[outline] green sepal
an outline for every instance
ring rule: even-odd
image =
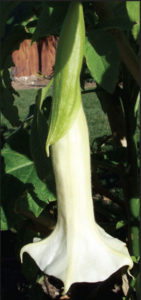
[[[53,99],[49,131],[46,146],[46,151],[49,156],[49,146],[53,144],[59,140],[68,130],[71,126],[76,117],[80,107],[81,101],[80,85],[79,80],[82,64],[84,52],[85,30],[84,24],[83,9],[82,4],[72,2],[69,7],[62,29],[58,46],[56,57],[55,71],[54,80],[53,95]]]

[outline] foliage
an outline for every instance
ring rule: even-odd
[[[98,30],[95,30],[89,31],[88,36],[86,39],[86,51],[85,49],[86,61],[87,65],[90,71],[92,76],[99,85],[109,92],[113,92],[117,83],[119,72],[119,67],[120,61],[119,56],[119,52],[114,39],[110,34],[104,31],[96,29]]]
[[[86,93],[87,97],[83,96],[85,110],[91,101],[98,101],[101,108],[101,116],[108,116],[110,131],[99,135],[93,133],[99,125],[99,118],[96,119],[96,104],[93,102],[94,109],[88,117],[88,122],[90,126],[90,133],[92,164],[92,180],[95,181],[94,192],[109,197],[111,203],[107,204],[96,200],[96,211],[99,222],[114,235],[127,241],[134,261],[138,266],[139,254],[139,211],[138,180],[139,168],[138,161],[139,151],[138,147],[139,139],[137,132],[139,97],[139,88],[132,74],[128,70],[128,56],[126,65],[122,59],[121,50],[116,38],[115,31],[122,32],[127,42],[138,58],[139,48],[139,1],[118,1],[110,3],[110,10],[106,8],[104,18],[101,14],[101,3],[98,7],[93,3],[83,3],[86,28],[85,51],[85,58],[81,76],[83,82],[82,87],[82,94]],[[69,3],[59,2],[38,2],[34,1],[26,2],[16,1],[5,3],[1,1],[2,21],[1,34],[2,48],[0,72],[1,76],[2,100],[1,106],[2,114],[2,124],[1,128],[2,138],[2,192],[1,213],[2,219],[1,226],[2,230],[16,230],[19,237],[21,230],[29,219],[27,212],[31,213],[38,219],[44,211],[48,211],[49,203],[56,200],[55,184],[51,161],[45,154],[45,141],[47,136],[51,102],[52,91],[42,90],[35,92],[30,96],[30,91],[21,98],[22,91],[17,93],[11,86],[10,69],[13,64],[11,57],[13,50],[18,49],[20,42],[26,38],[30,38],[33,42],[51,34],[59,36]],[[136,293],[139,299],[139,291],[136,284],[131,282],[129,295]],[[84,89],[84,83],[95,80],[97,87],[93,89]],[[124,135],[126,139],[128,147],[123,147],[120,142]],[[42,93],[42,101],[41,106],[39,102]],[[135,278],[138,274],[135,267]],[[89,74],[85,78],[85,71]],[[117,120],[120,116],[121,123]],[[94,118],[98,124],[94,124]],[[108,221],[112,220],[112,226]],[[129,233],[127,237],[127,227]]]

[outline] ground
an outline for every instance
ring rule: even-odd
[[[49,79],[39,75],[32,75],[28,77],[24,76],[24,77],[15,78],[12,82],[12,85],[15,90],[19,90],[35,88],[41,88],[45,86],[49,83],[50,80]],[[89,88],[92,87],[92,88],[96,86],[95,82],[90,82],[85,85],[85,88]]]

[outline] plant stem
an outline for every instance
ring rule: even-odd
[[[127,68],[134,78],[139,86],[140,86],[140,73],[139,64],[139,60],[137,56],[131,47],[126,37],[123,32],[119,31],[121,30],[117,30],[113,29],[115,30],[110,31],[115,38],[120,52],[120,56],[122,60],[126,66]]]
[[[139,219],[140,207],[139,196],[138,169],[138,165],[137,158],[138,154],[137,147],[137,139],[136,135],[137,121],[137,117],[135,109],[138,90],[135,82],[131,82],[128,77],[128,86],[127,86],[125,78],[127,78],[127,75],[125,71],[124,85],[125,85],[123,91],[122,100],[124,108],[125,113],[125,117],[127,137],[127,154],[128,152],[126,171],[125,182],[124,180],[125,187],[124,191],[127,210],[128,220],[128,234],[130,251],[133,256],[137,257],[140,255],[139,238]],[[134,271],[134,275],[136,279],[135,285],[136,287],[136,293],[137,299],[139,299],[140,289],[140,280],[139,271],[136,271],[136,265]],[[128,89],[130,85],[130,90]]]

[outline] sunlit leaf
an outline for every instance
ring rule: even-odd
[[[140,1],[126,1],[126,6],[129,17],[132,22],[134,22],[134,25],[132,29],[132,33],[135,40],[137,39],[139,34],[140,28]]]

